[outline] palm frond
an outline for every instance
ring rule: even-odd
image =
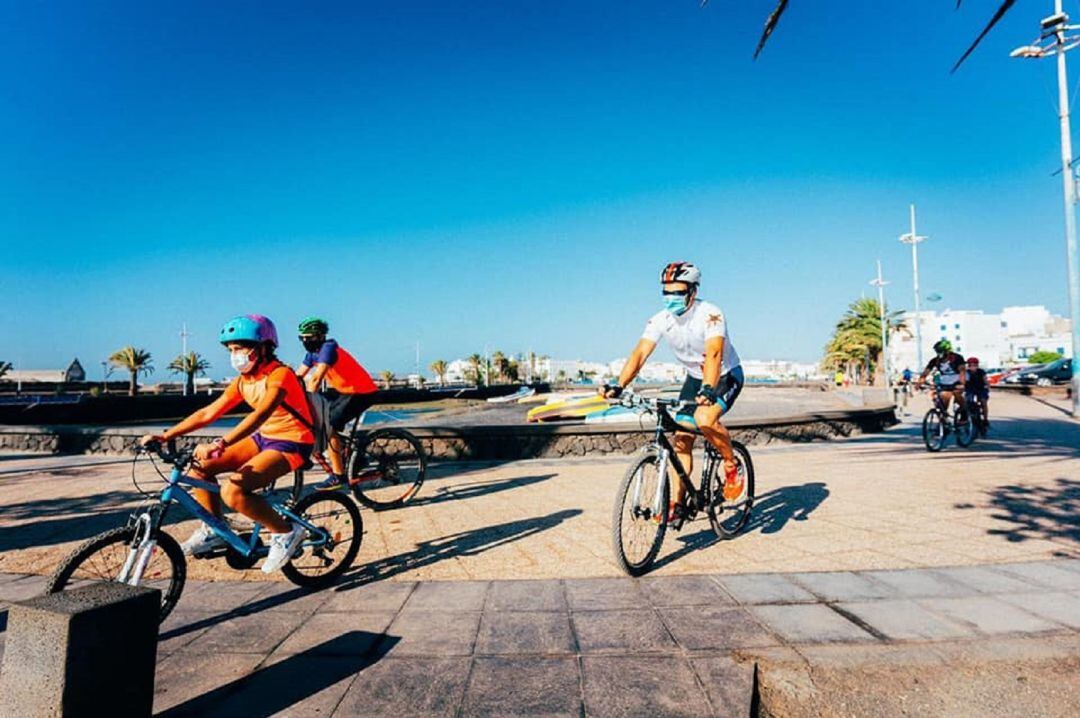
[[[1015,4],[1016,0],[1004,0],[986,26],[976,39],[955,64],[950,72],[955,72],[959,67],[971,54],[990,31],[1001,19],[1010,8]],[[960,5],[958,0],[957,7]]]
[[[756,48],[753,56],[756,60],[769,38],[775,29],[788,4],[788,0],[780,0],[767,19],[765,25],[762,35]]]

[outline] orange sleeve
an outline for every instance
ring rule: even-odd
[[[202,410],[208,413],[207,419],[212,422],[224,415],[241,403],[243,399],[239,391],[237,384],[238,380],[234,380],[216,400]]]

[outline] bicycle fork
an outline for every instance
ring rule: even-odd
[[[135,521],[135,537],[119,576],[117,578],[117,582],[135,586],[139,584],[156,547],[156,541],[153,537],[152,522],[149,513],[142,513]]]

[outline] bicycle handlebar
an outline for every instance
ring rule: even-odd
[[[154,453],[164,462],[172,465],[178,468],[182,469],[192,462],[194,450],[191,448],[181,449],[177,449],[175,440],[170,440],[163,445],[162,442],[152,441],[145,445],[136,445],[135,450],[135,454],[148,453]]]

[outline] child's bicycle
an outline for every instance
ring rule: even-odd
[[[958,446],[967,447],[974,443],[976,431],[969,414],[957,401],[953,400],[951,412],[946,409],[942,394],[942,387],[936,385],[930,390],[933,397],[933,405],[924,417],[922,425],[922,434],[925,446],[930,452],[940,452],[944,447],[948,436],[954,432]]]
[[[260,536],[261,526],[256,523],[250,531],[238,533],[224,520],[215,516],[198,504],[186,487],[219,492],[218,484],[189,477],[184,472],[192,463],[193,449],[177,450],[171,442],[167,448],[154,443],[136,454],[147,453],[152,464],[154,454],[173,468],[167,476],[154,466],[167,485],[157,497],[135,486],[152,500],[131,515],[127,524],[98,534],[77,547],[58,567],[46,585],[46,594],[98,582],[114,582],[155,587],[161,590],[160,620],[164,620],[179,600],[186,578],[186,559],[178,542],[161,528],[171,505],[178,504],[194,517],[204,522],[227,543],[227,548],[196,556],[200,558],[224,557],[230,567],[240,570],[251,568],[269,552]],[[279,514],[307,530],[307,535],[292,558],[281,570],[287,579],[300,587],[317,588],[327,585],[351,566],[359,550],[363,532],[360,511],[353,502],[335,492],[317,492],[294,501],[292,492],[283,498],[270,489],[265,497]]]
[[[357,501],[376,511],[402,506],[416,496],[426,477],[427,457],[419,440],[412,433],[400,428],[383,428],[367,431],[361,429],[362,417],[358,417],[353,423],[351,433],[341,435],[346,476],[350,488]]]

